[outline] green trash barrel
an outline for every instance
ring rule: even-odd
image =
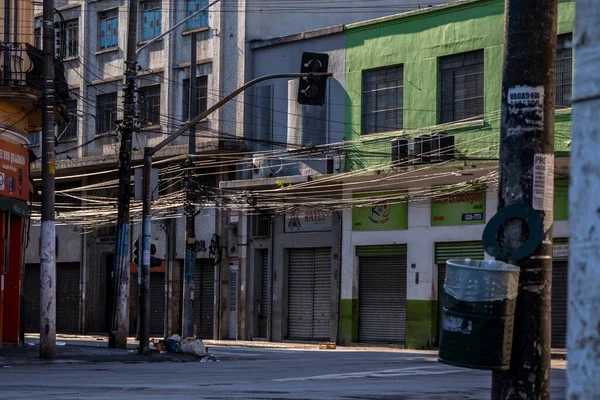
[[[439,362],[461,367],[500,371],[509,369],[514,325],[514,316],[518,290],[519,267],[497,261],[482,261],[467,259],[453,259],[447,261],[446,278],[444,285],[444,303],[439,350]]]

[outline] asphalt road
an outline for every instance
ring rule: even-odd
[[[150,363],[43,364],[0,368],[0,399],[7,399],[188,399],[333,399],[398,400],[483,399],[490,398],[490,372],[455,368],[438,363],[434,353],[386,351],[321,350],[224,347],[210,347],[211,353],[223,357],[223,361],[206,363],[176,363],[172,362]],[[564,399],[565,375],[565,361],[554,361],[552,373],[552,399]]]

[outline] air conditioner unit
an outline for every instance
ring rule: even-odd
[[[391,141],[391,157],[393,166],[400,166],[405,165],[408,159],[409,155],[409,138],[396,138]]]
[[[414,148],[416,160],[417,163],[431,163],[432,147],[432,139],[430,135],[422,135],[414,138]]]
[[[255,179],[270,178],[279,173],[283,170],[283,162],[281,159],[277,158],[274,159],[263,156],[255,156],[252,160],[251,168],[252,172],[252,178]]]
[[[450,135],[446,132],[442,132],[432,135],[432,149],[433,153],[432,157],[432,161],[446,161],[455,159],[455,139],[453,135]]]
[[[327,155],[326,158],[326,174],[344,173],[345,155]]]

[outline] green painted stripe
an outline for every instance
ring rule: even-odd
[[[391,245],[369,246],[356,246],[356,255],[360,257],[385,256],[402,256],[406,257],[407,251],[407,246],[404,244],[400,245]]]

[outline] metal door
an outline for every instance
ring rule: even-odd
[[[25,333],[40,333],[40,264],[26,264],[25,269],[23,283],[24,307],[22,311],[24,315],[25,326],[23,328]]]
[[[566,348],[567,321],[568,283],[568,261],[554,261],[552,269],[552,290],[551,305],[552,309],[551,314],[551,348]]]
[[[263,338],[267,338],[269,303],[269,263],[269,254],[268,250],[261,250],[261,276],[260,299],[258,322],[259,326],[259,337]]]
[[[396,246],[377,246],[366,248],[357,248],[357,254],[359,258],[359,342],[368,343],[405,343],[406,333],[406,300],[407,274],[406,245]]]
[[[71,334],[79,333],[80,299],[80,267],[79,263],[62,263],[57,265],[56,302],[56,332]]]
[[[214,261],[211,259],[197,259],[194,281],[194,322],[198,333],[202,339],[213,339],[214,303]]]
[[[289,249],[288,288],[288,338],[295,340],[329,340],[331,328],[331,251],[328,247],[317,249]]]
[[[238,262],[231,262],[229,265],[229,291],[228,295],[229,299],[229,339],[237,339],[237,307],[238,267]]]
[[[162,337],[164,333],[165,289],[165,273],[151,273],[150,286],[150,334]]]

